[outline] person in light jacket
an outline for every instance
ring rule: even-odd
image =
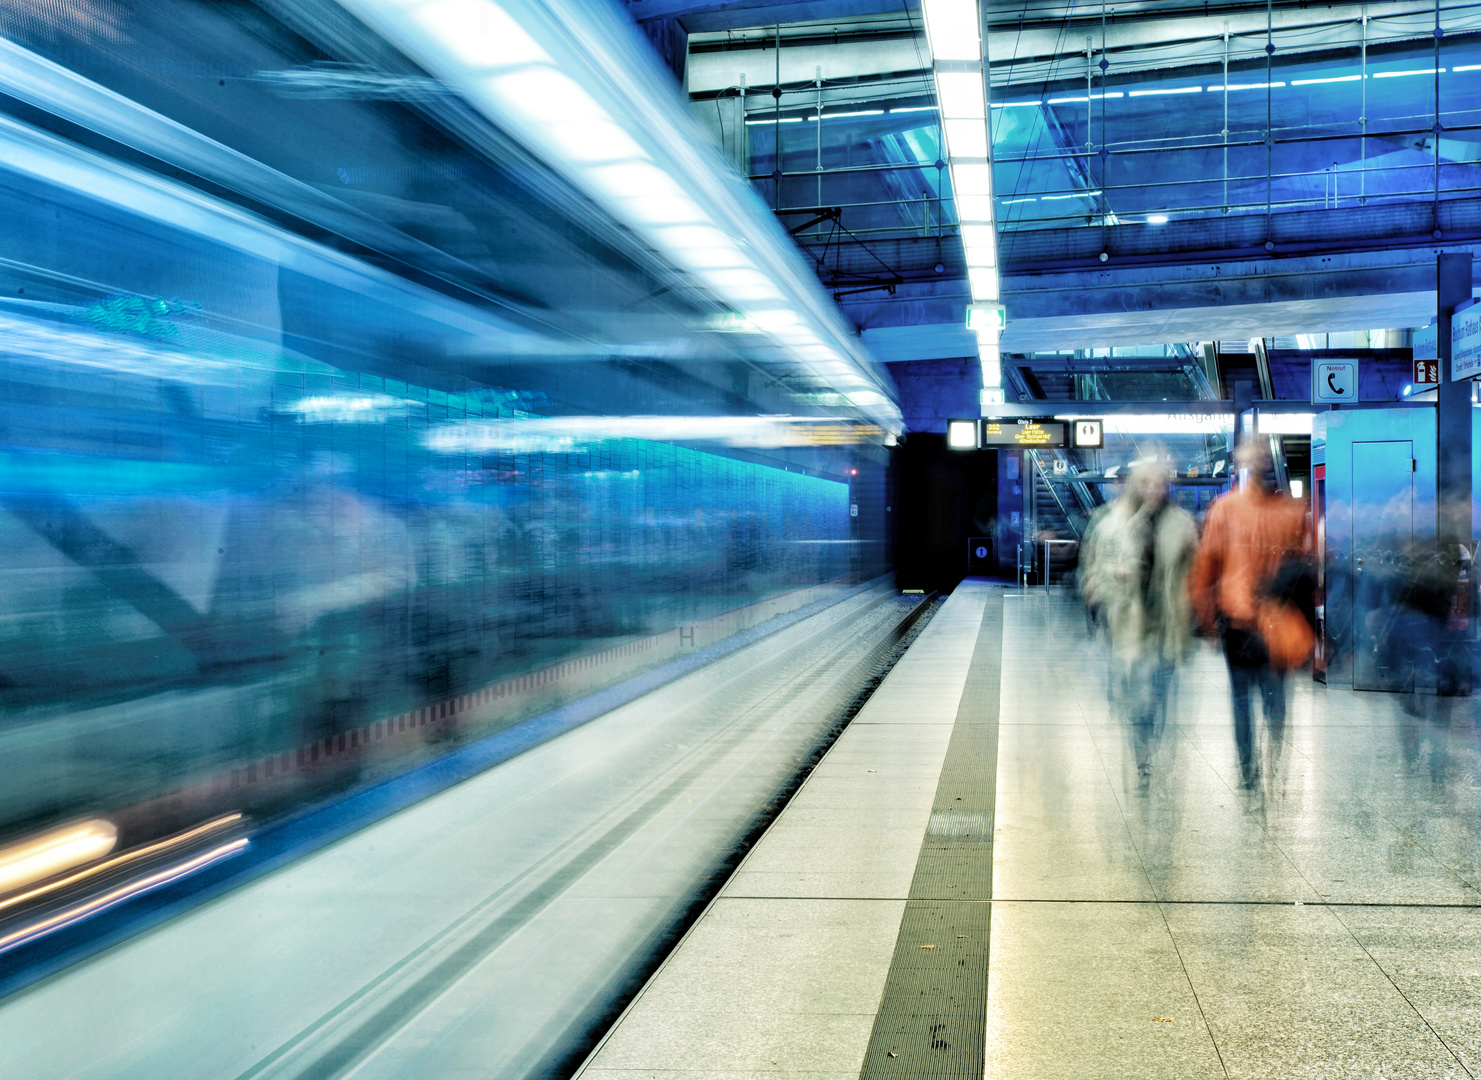
[[[1086,601],[1096,607],[1107,630],[1111,653],[1111,697],[1121,704],[1130,728],[1139,779],[1145,783],[1150,776],[1152,751],[1164,722],[1177,668],[1192,643],[1192,615],[1187,589],[1187,578],[1197,544],[1197,532],[1192,516],[1169,500],[1170,467],[1163,460],[1144,460],[1133,465],[1126,487],[1097,522],[1083,585]]]

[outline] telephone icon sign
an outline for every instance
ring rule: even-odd
[[[1317,359],[1312,361],[1312,403],[1352,402],[1359,400],[1359,369],[1357,360],[1337,360]]]

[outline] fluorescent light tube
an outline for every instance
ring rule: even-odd
[[[996,302],[999,298],[999,281],[996,269],[988,268],[968,268],[969,287],[973,300],[977,302]]]
[[[974,163],[952,162],[950,171],[954,195],[973,195],[992,196],[993,179],[991,166],[985,163]]]
[[[992,196],[956,194],[955,201],[958,221],[962,223],[991,223],[996,219]]]
[[[993,225],[971,224],[960,225],[960,234],[964,245],[970,253],[973,249],[990,251],[994,250],[996,237]]]
[[[952,158],[988,158],[987,130],[985,120],[978,119],[945,119],[943,123],[948,150]]]
[[[979,120],[985,116],[985,102],[981,74],[977,72],[937,72],[936,79],[938,102],[942,116],[948,118],[974,118]]]
[[[965,251],[965,265],[970,269],[978,269],[982,268],[991,269],[996,267],[996,250],[992,247],[978,247],[966,246]]]
[[[977,60],[981,58],[979,34],[980,32],[977,0],[925,0],[923,6],[928,40],[934,60]]]

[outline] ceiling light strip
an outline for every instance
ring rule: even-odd
[[[948,164],[972,304],[998,304],[1000,289],[991,155],[990,110],[981,14],[977,0],[924,0],[923,9],[941,120],[942,156]],[[985,393],[995,391],[1001,397],[1001,375],[998,322],[994,320],[977,332]]]

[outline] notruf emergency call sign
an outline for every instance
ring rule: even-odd
[[[1312,402],[1324,404],[1354,402],[1359,400],[1358,360],[1321,360],[1312,361]]]

